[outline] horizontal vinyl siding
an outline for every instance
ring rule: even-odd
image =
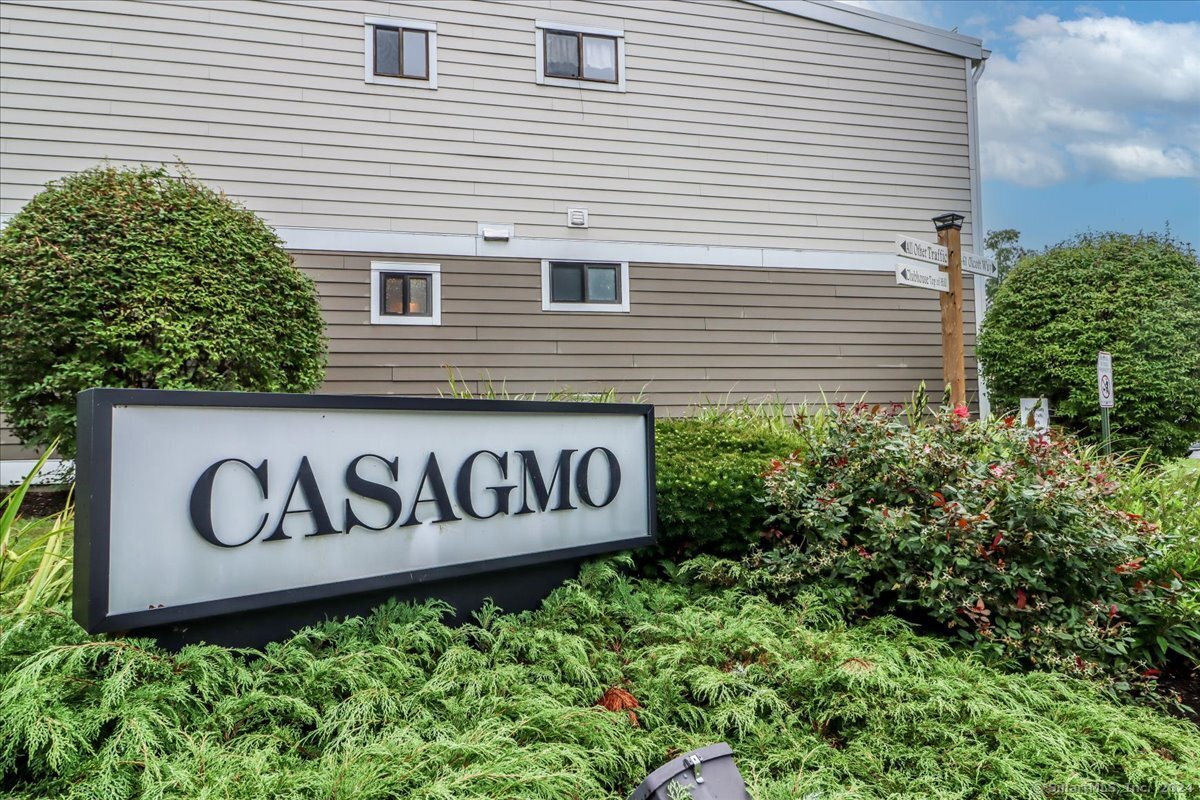
[[[561,237],[567,206],[589,207],[593,227],[569,234],[580,239],[872,251],[889,250],[894,232],[929,235],[931,215],[970,208],[963,59],[730,0],[694,1],[445,3],[349,2],[314,4],[205,0],[180,3],[54,2],[3,4],[3,108],[0,212],[14,212],[48,180],[107,158],[119,163],[184,161],[198,174],[281,226],[475,234],[477,221],[515,222],[518,236]],[[535,85],[534,21],[541,17],[626,30],[627,93]],[[362,16],[410,17],[438,22],[438,91],[368,84],[362,81]]]
[[[17,439],[7,421],[5,414],[0,411],[0,463],[40,458],[40,452],[25,446]]]
[[[630,264],[630,314],[542,312],[540,262],[380,255],[377,260],[441,264],[443,325],[436,327],[371,325],[369,321],[369,258],[334,254],[298,254],[298,265],[317,282],[330,339],[330,366],[322,392],[431,396],[448,391],[450,374],[474,393],[486,392],[489,382],[512,393],[595,392],[614,388],[624,397],[643,395],[664,413],[678,413],[699,402],[778,399],[790,402],[855,399],[865,393],[872,402],[905,401],[923,380],[936,396],[941,385],[940,312],[937,292],[897,287],[888,273],[647,265]],[[973,308],[969,287],[966,298],[967,353],[973,352]],[[969,393],[975,393],[974,362],[968,358]]]
[[[442,326],[370,325],[369,303],[370,257],[304,253],[296,255],[298,266],[316,282],[329,339],[329,363],[322,392],[434,396],[450,392],[449,376],[476,394],[487,392],[490,384],[511,393],[544,395],[557,391],[598,392],[615,388],[623,398],[640,397],[659,406],[660,414],[678,414],[699,403],[775,400],[793,403],[867,399],[873,402],[904,402],[923,380],[935,398],[942,384],[939,296],[936,292],[898,286],[890,273],[630,264],[631,313],[553,313],[541,311],[541,264],[535,261],[378,255],[374,260],[441,264]],[[965,281],[968,396],[975,397],[972,281]],[[0,414],[0,459],[31,459],[35,453],[17,443]]]

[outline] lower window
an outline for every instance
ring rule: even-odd
[[[377,324],[440,325],[440,264],[412,264],[388,262],[372,262],[371,277],[371,323]]]
[[[543,311],[576,311],[629,312],[628,275],[628,264],[620,262],[605,262],[548,260],[543,262],[542,272],[543,294]]]

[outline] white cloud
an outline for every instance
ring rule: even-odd
[[[1153,178],[1200,177],[1200,161],[1195,154],[1182,147],[1125,143],[1086,142],[1068,145],[1067,149],[1079,163],[1110,175],[1120,180],[1135,181]]]
[[[1200,39],[1200,23],[1139,23],[1122,17],[1092,16],[1069,21],[1045,14],[1034,18],[1020,17],[1010,29],[1018,41],[1014,57],[996,53],[989,62],[980,86],[981,137],[984,175],[1025,185],[1046,185],[1082,175],[1132,181],[1163,177],[1200,177]]]

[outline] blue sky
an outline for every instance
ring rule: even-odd
[[[1200,249],[1200,0],[1148,0],[1056,2],[990,0],[847,0],[851,4],[980,37],[992,53],[980,84],[979,105],[985,229],[1017,228],[1026,247],[1043,247],[1087,230],[1162,231],[1168,225],[1174,235]]]

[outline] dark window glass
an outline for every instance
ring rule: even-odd
[[[380,277],[381,283],[381,313],[385,315],[398,316],[432,316],[431,305],[430,275],[423,274],[381,273]]]
[[[403,315],[405,307],[404,296],[405,275],[383,274],[381,278],[383,291],[382,313],[389,315]]]
[[[553,302],[584,302],[584,265],[578,264],[551,264],[551,298]]]
[[[403,35],[403,57],[402,62],[404,77],[424,79],[428,77],[427,52],[427,33],[423,31],[404,30]]]
[[[618,302],[617,279],[617,267],[605,265],[587,265],[587,294],[588,302],[601,302],[614,303]]]
[[[578,78],[580,74],[579,69],[579,34],[553,31],[545,31],[545,75],[555,77]]]
[[[617,82],[617,43],[615,38],[604,36],[583,35],[583,67],[582,74],[585,79],[609,82]]]
[[[379,75],[420,79],[428,79],[428,35],[426,31],[404,30],[395,28],[375,27],[374,73]]]
[[[399,76],[400,72],[400,31],[396,29],[383,28],[377,27],[375,31],[375,73],[381,75]]]
[[[551,263],[551,301],[566,303],[621,303],[621,289],[618,264]]]
[[[430,304],[429,277],[424,275],[413,275],[407,277],[408,295],[406,303],[406,314],[420,316],[430,316]]]

